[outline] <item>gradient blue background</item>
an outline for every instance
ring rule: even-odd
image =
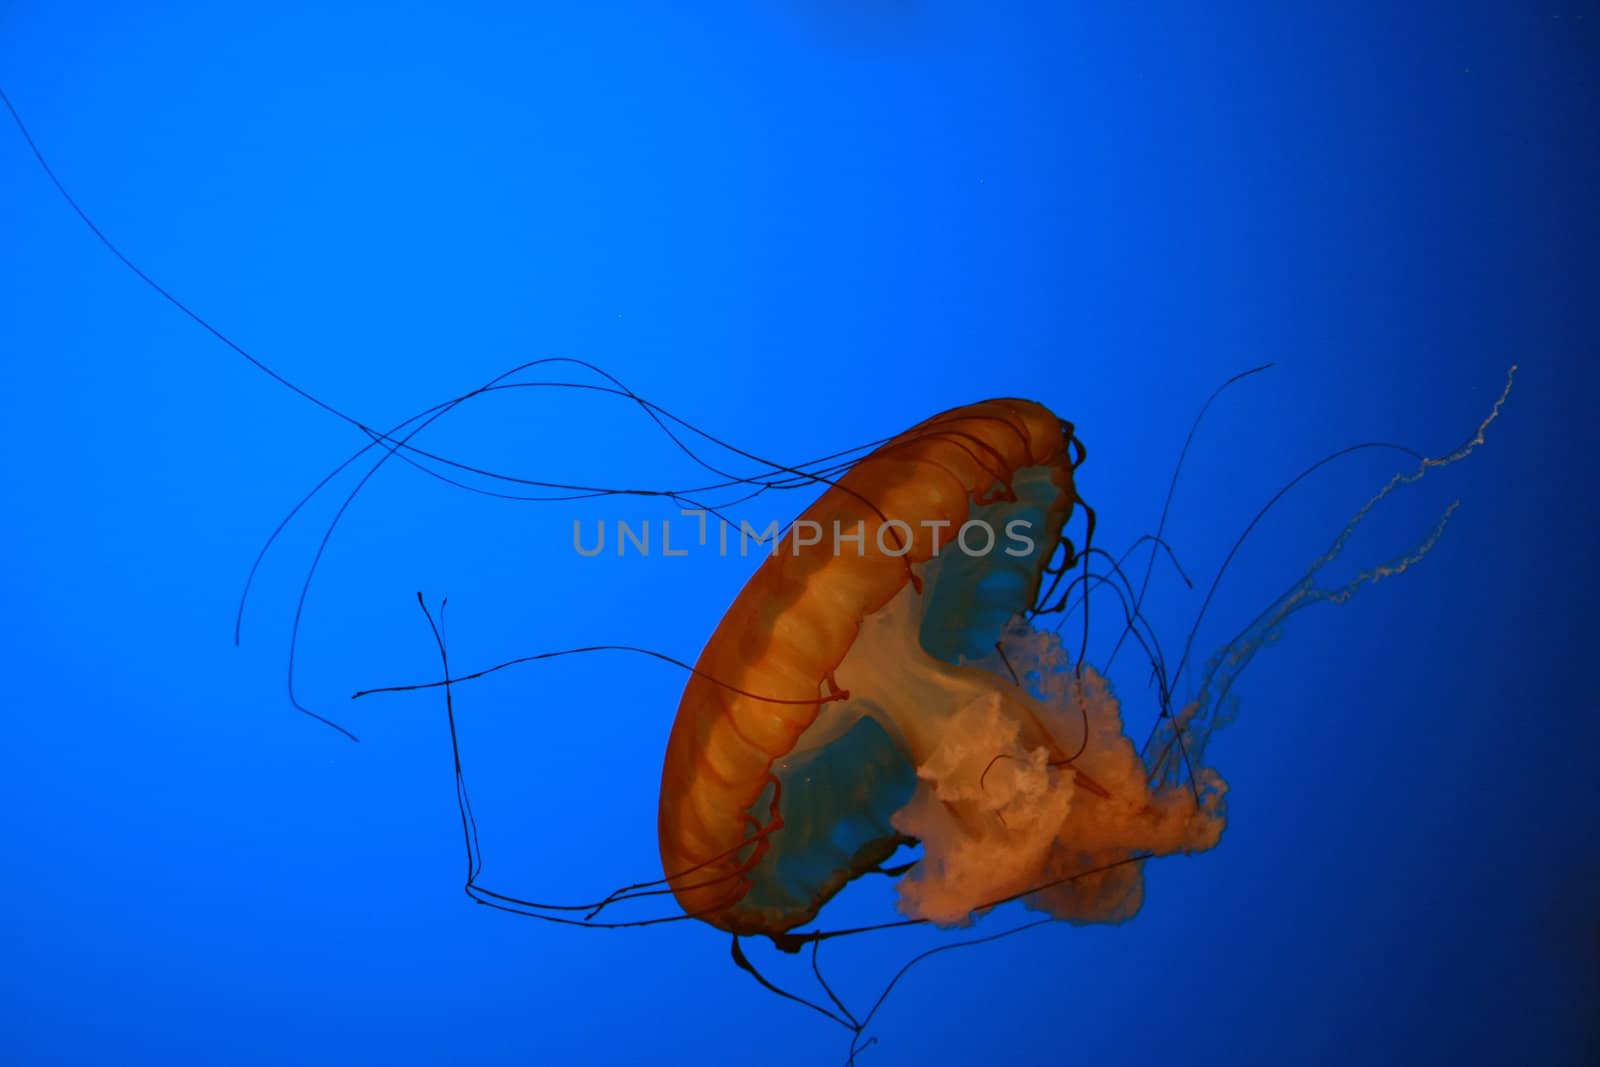
[[[1593,406],[1600,346],[1600,18],[1593,3],[1352,7],[1312,13],[1267,3],[1096,14],[1101,5],[793,2],[505,7],[19,3],[0,8],[0,79],[65,182],[136,262],[226,332],[327,401],[383,425],[536,355],[580,356],[704,428],[787,463],[888,434],[945,407],[996,394],[1036,397],[1075,421],[1091,452],[1081,483],[1113,548],[1152,528],[1186,426],[1211,389],[1244,367],[1278,361],[1214,408],[1180,488],[1169,536],[1192,572],[1207,579],[1256,506],[1309,461],[1355,440],[1388,439],[1438,453],[1476,427],[1515,361],[1523,367],[1509,405],[1481,452],[1395,501],[1351,549],[1366,564],[1407,547],[1453,499],[1462,508],[1426,565],[1339,608],[1306,612],[1244,678],[1241,717],[1212,750],[1232,786],[1230,830],[1214,853],[1151,865],[1145,910],[1122,928],[1053,928],[923,965],[878,1017],[868,1062],[1592,1063],[1600,1048]],[[564,645],[628,641],[692,659],[752,566],[737,559],[578,561],[569,550],[571,520],[668,518],[662,504],[516,505],[466,497],[397,467],[377,479],[336,538],[308,605],[298,683],[303,698],[364,736],[357,746],[291,712],[282,680],[293,597],[331,503],[318,505],[269,559],[236,650],[231,615],[250,558],[291,503],[360,438],[247,366],[139,283],[91,239],[8,128],[0,131],[0,414],[5,446],[0,1060],[17,1064],[830,1063],[843,1060],[844,1032],[764,994],[729,964],[724,936],[696,923],[622,934],[554,929],[466,902],[442,708],[431,696],[347,701],[357,686],[426,679],[438,669],[412,594],[450,595],[452,651],[463,667]],[[615,656],[509,672],[459,694],[493,887],[572,900],[655,875],[656,776],[682,673]],[[530,476],[683,485],[695,473],[622,405],[526,394],[481,403],[429,440],[441,451]],[[1213,648],[1284,587],[1396,464],[1369,454],[1317,474],[1260,528],[1225,582],[1199,645]],[[859,1007],[928,933],[830,946],[838,985]],[[1180,642],[1199,601],[1161,571],[1150,614],[1170,648]],[[1125,656],[1116,677],[1137,726],[1151,714],[1142,672]],[[881,887],[838,904],[839,919],[891,915]],[[804,970],[762,953],[774,977],[802,986]]]

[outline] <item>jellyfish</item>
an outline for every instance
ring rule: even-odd
[[[1092,535],[1093,512],[1079,499],[1074,473],[1086,453],[1071,425],[1035,402],[999,398],[942,413],[891,440],[847,470],[790,528],[729,608],[686,686],[667,745],[660,792],[659,835],[663,868],[684,911],[733,933],[780,935],[814,919],[829,898],[907,845],[921,844],[921,860],[899,881],[900,909],[910,917],[952,926],[1001,901],[1019,898],[1055,917],[1083,922],[1123,920],[1139,907],[1141,870],[1128,857],[1204,851],[1223,833],[1225,783],[1210,769],[1195,768],[1196,787],[1153,775],[1122,727],[1119,707],[1103,676],[1072,662],[1039,597],[1052,597],[1079,557],[1065,531],[1078,510]]]
[[[1500,410],[1504,392],[1475,434],[1457,449],[1397,474],[1362,507],[1305,574],[1207,662],[1197,694],[1173,710],[1163,662],[1154,657],[1162,713],[1149,739],[1136,747],[1107,678],[1064,648],[1056,624],[1075,585],[1081,595],[1115,576],[1090,572],[1095,514],[1079,496],[1076,474],[1087,453],[1070,423],[1031,400],[995,399],[944,412],[886,442],[846,471],[799,517],[738,595],[706,645],[685,688],[666,748],[658,814],[659,847],[666,878],[683,912],[736,935],[763,934],[791,952],[805,941],[790,932],[814,919],[832,896],[909,845],[922,848],[898,881],[899,908],[909,918],[943,926],[965,925],[990,908],[1018,900],[1052,918],[1079,923],[1124,921],[1142,906],[1144,861],[1214,848],[1225,830],[1227,783],[1205,760],[1210,734],[1231,715],[1233,681],[1293,613],[1315,603],[1344,601],[1362,586],[1401,573],[1430,551],[1455,507],[1411,550],[1334,587],[1318,582],[1361,521],[1391,492],[1469,454]],[[1084,514],[1085,548],[1080,553],[1065,532],[1076,511]],[[1270,506],[1318,467],[1362,445],[1333,454],[1283,487]],[[1137,593],[1122,594],[1126,626],[1135,627]]]

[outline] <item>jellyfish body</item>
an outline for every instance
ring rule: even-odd
[[[659,808],[660,855],[674,894],[686,912],[732,933],[780,935],[810,920],[848,881],[877,868],[901,846],[919,841],[924,855],[899,885],[901,910],[913,917],[953,925],[998,902],[1019,897],[1059,918],[1114,922],[1134,913],[1142,895],[1137,857],[1211,847],[1223,831],[1222,780],[1200,767],[1185,781],[1153,774],[1122,730],[1119,707],[1102,678],[1070,662],[1055,634],[1027,622],[1058,543],[1078,501],[1073,472],[1083,453],[1071,427],[1036,402],[988,400],[939,415],[897,436],[854,465],[801,516],[738,596],[704,650],[681,701],[666,752]]]

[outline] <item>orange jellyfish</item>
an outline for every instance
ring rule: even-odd
[[[1132,915],[1141,901],[1141,867],[1130,858],[1211,848],[1222,834],[1224,782],[1211,771],[1193,766],[1186,781],[1153,773],[1122,729],[1119,706],[1099,674],[1073,663],[1053,629],[1034,626],[1081,557],[1063,531],[1080,508],[1091,540],[1094,515],[1078,496],[1073,474],[1085,455],[1072,426],[1035,402],[1001,398],[945,412],[890,440],[850,468],[799,518],[740,593],[705,648],[683,695],[666,751],[659,806],[659,852],[672,889],[684,911],[733,934],[766,934],[779,943],[853,879],[878,868],[903,845],[921,843],[922,857],[898,886],[904,914],[948,926],[1000,902],[1019,898],[1057,918],[1114,922]]]
[[[1328,456],[1282,487],[1259,516],[1321,465],[1365,448],[1398,449],[1417,463],[1379,488],[1297,580],[1204,664],[1196,694],[1175,711],[1157,645],[1146,644],[1160,689],[1160,720],[1143,747],[1125,735],[1119,704],[1101,674],[1065,650],[1049,619],[1102,583],[1121,597],[1127,632],[1138,637],[1139,600],[1114,560],[1092,546],[1095,516],[1077,494],[1076,473],[1086,454],[1071,425],[1035,402],[999,398],[945,412],[888,441],[848,469],[794,524],[737,597],[708,643],[685,689],[667,745],[659,802],[659,847],[667,882],[685,913],[736,935],[757,933],[792,951],[827,934],[793,934],[850,881],[868,872],[899,873],[899,908],[910,920],[957,926],[1000,904],[1019,900],[1053,918],[1079,922],[1121,922],[1141,907],[1143,860],[1213,848],[1224,830],[1226,783],[1203,762],[1211,732],[1232,715],[1234,681],[1291,615],[1314,603],[1342,603],[1361,587],[1403,572],[1425,556],[1442,533],[1454,504],[1414,548],[1337,585],[1319,585],[1320,572],[1339,556],[1357,526],[1391,492],[1473,452],[1510,392],[1506,389],[1475,433],[1453,451],[1433,458],[1385,443],[1357,444]],[[903,845],[921,845],[919,860],[887,872],[882,865]],[[1082,552],[1064,532],[1077,509],[1085,514]],[[1091,572],[1090,555],[1110,563]]]

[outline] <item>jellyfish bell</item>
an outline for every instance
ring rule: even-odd
[[[1211,848],[1222,834],[1224,784],[1214,773],[1197,767],[1190,782],[1154,775],[1122,728],[1120,709],[1104,679],[1071,658],[1035,608],[1078,556],[1063,530],[1080,509],[1092,536],[1093,514],[1078,497],[1074,474],[1085,453],[1071,426],[1037,403],[1005,398],[951,410],[911,428],[857,462],[804,512],[736,598],[706,646],[683,695],[665,753],[658,821],[662,868],[683,911],[734,934],[765,934],[780,942],[855,878],[879,869],[901,846],[920,843],[923,855],[898,885],[900,909],[909,917],[950,926],[1002,901],[1019,898],[1056,918],[1116,922],[1137,911],[1141,897],[1140,857]]]

